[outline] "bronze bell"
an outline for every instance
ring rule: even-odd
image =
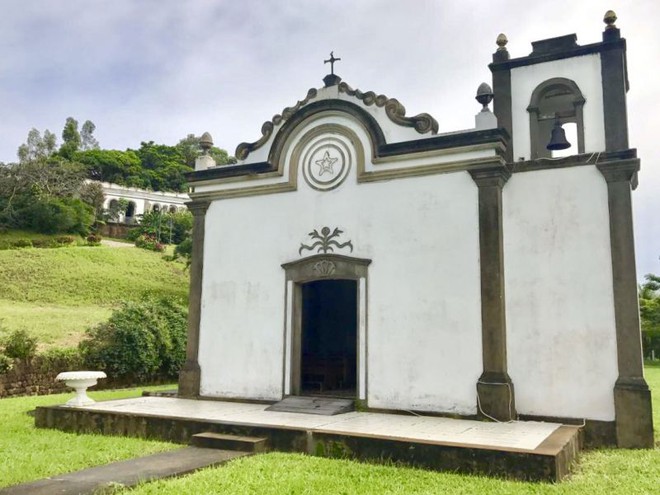
[[[561,124],[559,118],[556,118],[551,134],[551,139],[546,148],[549,150],[561,150],[569,148],[572,145],[567,141],[564,129],[563,129]]]

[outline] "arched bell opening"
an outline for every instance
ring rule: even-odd
[[[586,101],[576,83],[568,78],[552,78],[538,85],[533,92],[528,110],[530,118],[531,159],[556,157],[585,152],[583,108]],[[571,123],[576,125],[573,134],[576,142],[571,142],[571,147],[559,153],[546,149],[551,138],[553,128],[556,122],[563,125]]]

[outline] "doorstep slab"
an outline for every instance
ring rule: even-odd
[[[337,398],[306,396],[290,396],[264,409],[268,411],[287,412],[320,415],[330,416],[352,412],[355,408],[355,400]]]

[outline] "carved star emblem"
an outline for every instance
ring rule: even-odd
[[[322,176],[326,172],[332,175],[334,175],[333,165],[337,162],[338,158],[331,158],[329,152],[330,151],[326,151],[322,159],[320,160],[316,160],[315,162],[320,168],[318,176]]]

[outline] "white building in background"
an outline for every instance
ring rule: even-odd
[[[175,212],[186,210],[185,202],[189,201],[189,197],[186,193],[182,193],[151,191],[130,187],[123,186],[111,183],[101,182],[103,188],[104,200],[103,209],[109,209],[121,199],[128,201],[128,205],[124,214],[121,214],[117,220],[117,223],[125,223],[129,224],[137,222],[138,216],[151,211]]]

